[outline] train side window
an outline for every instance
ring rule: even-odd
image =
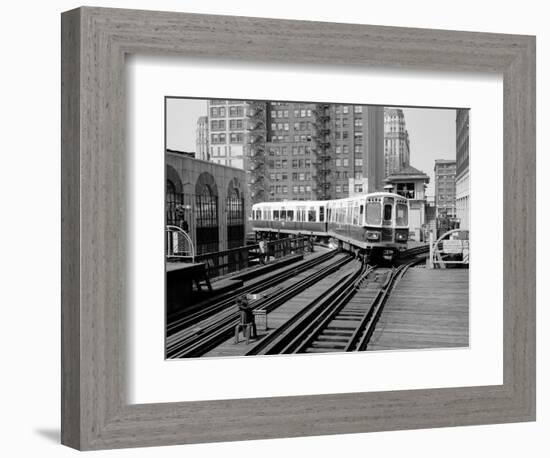
[[[288,210],[287,213],[287,221],[293,221],[294,219],[294,211],[292,210]]]
[[[314,208],[312,207],[311,207],[308,212],[308,221],[311,222],[315,222],[316,220],[316,213]]]
[[[279,211],[277,210],[273,210],[273,220],[276,221],[279,219]]]
[[[362,203],[359,207],[359,220],[358,224],[361,225],[363,225],[364,217],[363,218],[364,212],[364,206]]]
[[[285,221],[286,219],[286,212],[287,214],[286,210],[280,210],[280,217],[281,221]]]
[[[320,206],[319,209],[319,220],[320,222],[324,222],[325,212],[325,208],[324,206]]]

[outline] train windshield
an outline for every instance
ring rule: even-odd
[[[396,225],[399,226],[407,226],[408,224],[408,209],[407,205],[402,203],[398,203],[396,206]]]
[[[367,202],[366,209],[366,225],[381,225],[381,206],[380,202]]]

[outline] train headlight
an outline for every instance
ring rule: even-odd
[[[400,241],[406,241],[407,239],[407,234],[403,233],[397,233],[396,235],[396,239]]]
[[[380,238],[380,233],[378,232],[374,232],[368,231],[366,234],[367,240],[379,240]]]

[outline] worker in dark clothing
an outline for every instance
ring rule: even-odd
[[[254,317],[253,311],[249,304],[248,299],[245,295],[236,301],[239,308],[241,321],[241,325],[251,325],[252,331],[252,337],[257,339],[257,330]]]

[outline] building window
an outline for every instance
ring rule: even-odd
[[[241,119],[233,119],[235,120],[230,120],[229,124],[230,128],[230,130],[238,130],[243,129],[243,120]]]
[[[241,106],[230,106],[229,109],[229,116],[232,117],[242,117],[244,113],[243,107]]]
[[[241,133],[231,133],[230,136],[230,143],[242,143],[243,141],[243,134]]]

